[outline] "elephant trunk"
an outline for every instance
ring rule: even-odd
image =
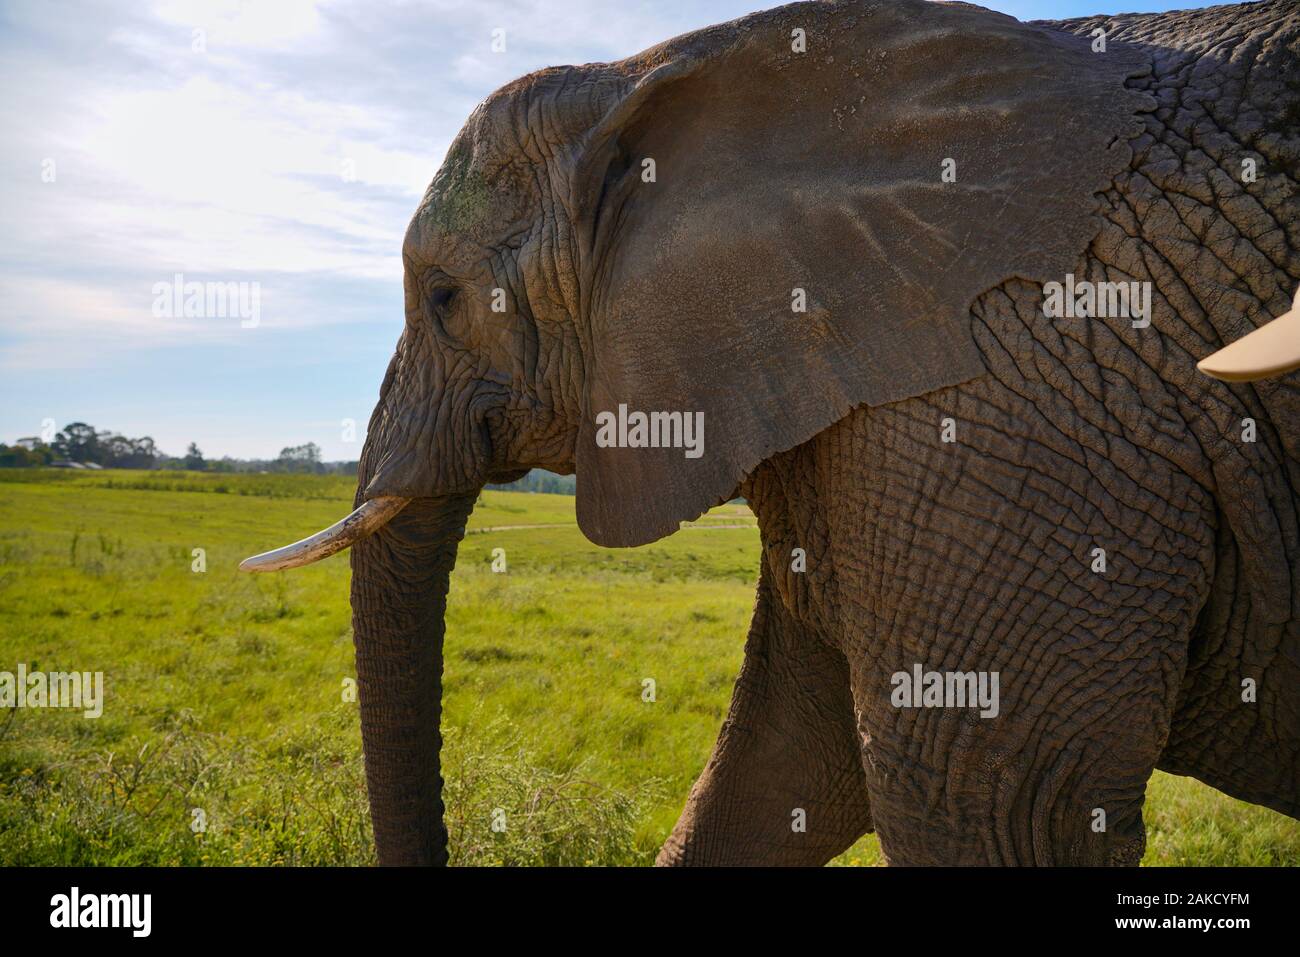
[[[351,594],[362,734],[370,806],[379,863],[383,865],[446,865],[447,833],[443,819],[440,722],[444,618],[449,577],[476,493],[443,497],[414,499],[378,529],[353,545]]]

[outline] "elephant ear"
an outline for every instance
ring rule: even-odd
[[[582,102],[603,109],[573,158],[571,207],[579,256],[587,393],[577,452],[578,518],[585,535],[599,544],[624,547],[656,540],[730,496],[759,462],[807,440],[857,406],[894,402],[965,381],[986,371],[970,330],[970,305],[981,293],[1013,277],[1046,282],[1073,269],[1098,229],[1099,194],[1130,161],[1127,139],[1137,133],[1150,98],[1125,89],[1125,79],[1150,71],[1145,58],[1116,46],[1094,53],[1089,41],[977,8],[903,0],[894,4],[795,4],[679,38],[626,62],[591,67]],[[664,428],[636,432],[635,413],[678,413],[704,425],[698,457]],[[633,442],[663,438],[658,447],[632,447]]]

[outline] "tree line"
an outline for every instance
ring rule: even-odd
[[[534,468],[519,480],[506,484],[487,486],[496,490],[521,491],[549,494],[576,495],[576,478],[572,475],[561,475],[542,469]]]
[[[169,456],[157,447],[152,437],[131,438],[108,430],[98,430],[85,422],[74,422],[67,425],[48,441],[36,436],[19,438],[11,446],[0,442],[0,468],[14,468],[51,466],[99,468],[161,469],[222,472],[285,472],[319,474],[356,474],[357,462],[322,462],[318,445],[312,442],[282,449],[278,457],[270,460],[232,458],[206,459],[196,443],[191,442],[183,456]]]
[[[206,458],[196,443],[191,442],[183,456],[170,456],[158,449],[152,437],[131,438],[108,430],[98,430],[83,421],[65,425],[48,443],[39,437],[20,437],[11,446],[0,442],[0,468],[49,467],[67,467],[181,470],[231,473],[246,472],[275,472],[356,475],[357,461],[323,462],[319,446],[312,442],[283,448],[276,459]],[[494,489],[565,495],[576,495],[576,477],[559,475],[542,469],[533,469],[522,478],[509,484],[488,486]]]

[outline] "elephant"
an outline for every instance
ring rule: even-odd
[[[1172,13],[1026,22],[962,2],[830,0],[785,6],[680,36],[622,61],[542,69],[499,89],[474,110],[419,204],[403,241],[405,320],[361,453],[354,513],[326,531],[244,562],[254,572],[291,568],[351,547],[353,621],[366,778],[380,864],[447,862],[439,761],[443,618],[457,546],[480,490],[540,468],[577,476],[577,522],[597,546],[630,547],[661,539],[717,504],[743,496],[759,520],[762,563],[742,667],[715,748],[656,861],[664,865],[822,865],[872,830],[891,865],[1136,865],[1145,853],[1144,792],[1154,768],[1194,777],[1234,797],[1300,815],[1300,383],[1300,304],[1291,308],[1300,259],[1300,6],[1279,0]]]

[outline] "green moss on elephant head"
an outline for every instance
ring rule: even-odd
[[[451,234],[466,234],[475,232],[486,225],[492,209],[493,191],[484,172],[475,165],[470,151],[465,144],[456,144],[448,155],[447,162],[431,187],[427,213],[429,225]]]

